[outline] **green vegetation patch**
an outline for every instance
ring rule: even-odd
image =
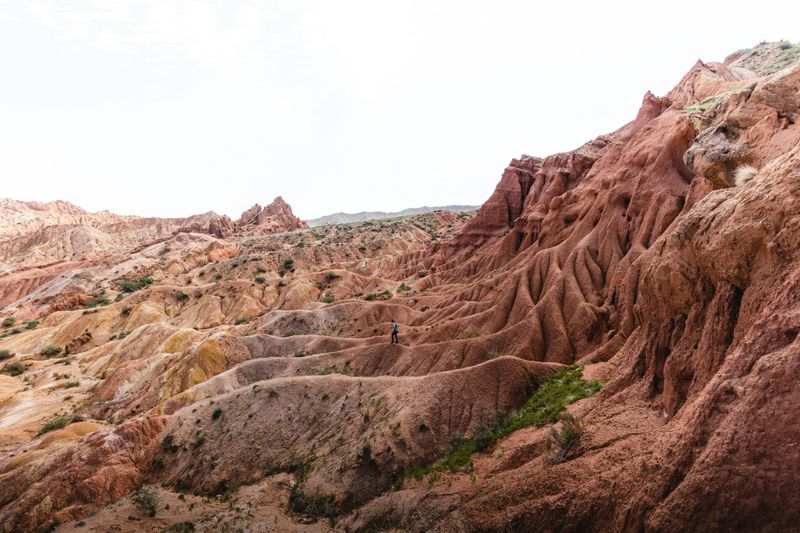
[[[532,426],[540,427],[558,421],[560,413],[571,403],[592,396],[601,389],[602,383],[598,381],[583,381],[581,367],[573,365],[559,371],[542,381],[540,386],[520,409],[511,413],[498,413],[489,425],[478,428],[471,437],[455,436],[451,441],[451,449],[439,460],[429,465],[415,467],[406,472],[399,481],[399,487],[406,480],[412,477],[419,479],[426,475],[432,475],[444,471],[454,472],[472,466],[472,453],[488,451],[501,439],[520,429]]]
[[[730,92],[721,93],[707,98],[701,102],[685,107],[683,112],[689,115],[702,115],[713,109],[727,97],[732,93]]]
[[[136,281],[123,281],[121,285],[121,290],[126,293],[130,293],[135,292],[154,283],[153,279],[149,277],[143,277]]]
[[[61,415],[55,417],[44,424],[37,435],[40,436],[46,433],[56,430],[62,429],[70,424],[74,421],[71,417]]]
[[[62,348],[55,346],[50,345],[44,348],[40,353],[42,356],[49,357],[56,357],[62,353]]]
[[[12,377],[15,377],[25,372],[26,368],[24,364],[18,361],[13,363],[9,363],[4,366],[0,372],[1,373],[8,375]]]
[[[377,293],[369,293],[362,298],[367,301],[384,300],[388,300],[392,298],[392,292],[389,290],[385,290]]]

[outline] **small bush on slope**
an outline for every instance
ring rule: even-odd
[[[583,431],[581,421],[575,417],[567,413],[559,416],[561,423],[561,430],[551,427],[549,437],[545,443],[546,455],[546,461],[550,464],[555,464],[565,462],[570,451],[579,439]]]
[[[12,377],[18,376],[23,373],[26,369],[25,365],[18,361],[17,362],[11,363],[6,364],[0,372],[1,373],[6,374]]]
[[[44,424],[37,435],[38,436],[42,435],[51,431],[61,429],[73,422],[72,418],[65,416],[57,416]]]
[[[135,491],[132,497],[132,501],[140,511],[150,517],[155,517],[158,503],[157,496],[153,490],[145,487],[141,487]]]
[[[590,396],[599,391],[602,385],[599,381],[585,381],[581,379],[582,367],[572,366],[561,370],[543,380],[540,386],[520,409],[510,414],[498,413],[491,424],[477,429],[470,438],[456,437],[451,441],[451,450],[441,459],[430,465],[412,468],[399,481],[400,487],[406,479],[412,477],[419,479],[425,475],[443,471],[453,472],[472,465],[471,454],[488,450],[499,440],[520,429],[531,426],[540,426],[557,421],[562,410],[571,403]]]

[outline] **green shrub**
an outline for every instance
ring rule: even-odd
[[[326,295],[321,298],[321,302],[326,304],[330,304],[334,302],[334,297],[331,295]]]
[[[9,327],[15,324],[16,320],[14,317],[6,317],[2,322],[2,326],[5,327]]]
[[[235,320],[234,324],[237,325],[247,324],[249,322],[246,318],[242,317],[240,317]]]
[[[183,292],[178,292],[175,296],[176,300],[183,303],[184,302],[188,301],[191,297],[189,295]]]
[[[6,364],[0,372],[1,373],[6,374],[12,377],[18,376],[23,373],[26,369],[25,365],[18,361],[17,362],[11,363]]]
[[[60,355],[62,352],[62,348],[55,346],[48,346],[40,352],[40,355],[47,357],[54,357]]]
[[[157,510],[158,502],[156,493],[152,489],[141,486],[132,494],[132,500],[135,506],[143,513],[150,517],[155,517]]]
[[[212,416],[212,420],[217,420],[222,416],[223,412],[222,408],[218,407],[213,411]]]
[[[256,273],[261,274],[266,273],[267,271],[266,269],[261,266],[257,266],[256,269]]]
[[[102,295],[96,295],[89,301],[84,305],[84,309],[92,309],[101,306],[109,305],[111,302],[106,298]]]
[[[280,276],[282,277],[288,272],[293,272],[295,271],[293,258],[289,257],[283,262],[282,266],[279,271]]]
[[[398,287],[396,292],[399,294],[401,293],[410,292],[412,289],[404,283],[400,283],[402,284]]]
[[[24,328],[28,330],[30,330],[34,329],[39,326],[39,322],[37,321],[30,321],[25,323]]]
[[[147,286],[151,285],[155,281],[149,277],[143,277],[136,281],[123,281],[121,285],[121,289],[123,292],[130,293],[135,292]]]
[[[263,276],[256,276],[254,279],[254,281],[258,284],[264,284],[266,280],[265,279]]]
[[[369,293],[362,298],[367,301],[382,300],[387,300],[392,298],[392,292],[388,290],[385,290],[378,293]]]
[[[13,357],[13,353],[12,353],[8,350],[0,350],[0,360],[4,360]]]
[[[38,433],[37,436],[40,436],[51,431],[62,429],[72,423],[73,419],[64,415],[60,415],[55,417],[43,425],[43,426]]]
[[[323,279],[326,284],[330,284],[334,282],[335,280],[340,279],[340,276],[332,272],[326,272],[323,277]]]
[[[78,381],[72,381],[67,383],[62,387],[66,389],[71,388],[75,388],[80,386],[80,382]]]
[[[545,443],[546,455],[546,459],[549,464],[556,464],[566,461],[569,453],[579,439],[583,431],[582,424],[580,420],[570,414],[566,413],[559,416],[561,423],[561,430],[551,427],[548,439]]]

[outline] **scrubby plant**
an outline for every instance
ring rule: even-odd
[[[237,325],[247,324],[249,322],[246,318],[242,317],[238,317],[235,321],[234,324]]]
[[[84,309],[92,309],[101,306],[105,306],[111,303],[105,296],[101,294],[102,295],[96,295],[84,305]]]
[[[5,327],[9,327],[14,325],[16,321],[16,317],[6,317],[2,322],[2,326]]]
[[[279,271],[280,276],[283,277],[286,273],[290,272],[294,272],[295,268],[294,267],[294,259],[290,257],[283,261],[283,263]]]
[[[72,423],[73,419],[64,415],[60,415],[53,418],[44,424],[36,436],[39,436],[49,432],[57,430],[62,429]]]
[[[392,292],[388,290],[386,290],[376,293],[369,293],[362,298],[367,301],[384,300],[388,300],[392,298]]]
[[[217,420],[222,416],[223,412],[222,408],[218,407],[217,406],[212,413],[212,420]]]
[[[44,348],[39,354],[46,357],[56,357],[62,353],[62,348],[55,346],[50,345]]]
[[[578,441],[583,431],[582,423],[579,419],[568,413],[560,415],[561,428],[551,427],[548,438],[545,443],[546,459],[549,464],[554,464],[566,461],[569,453]]]
[[[150,517],[154,517],[157,513],[158,499],[156,494],[152,489],[142,486],[141,485],[133,494],[131,498],[135,506],[143,513]]]
[[[330,304],[334,302],[334,297],[331,295],[326,295],[321,298],[321,302],[326,304]]]
[[[400,283],[402,284],[397,288],[396,292],[399,294],[407,292],[409,292],[413,289],[409,286],[404,283]]]
[[[154,283],[153,279],[149,277],[142,277],[135,281],[131,281],[127,280],[122,282],[121,287],[122,292],[130,293],[135,292],[141,289]]]
[[[189,295],[181,291],[181,292],[176,293],[175,297],[177,301],[181,302],[185,302],[189,300],[190,299]]]
[[[26,368],[24,364],[18,361],[17,362],[11,363],[6,364],[0,372],[1,373],[14,377],[19,375],[25,372]]]
[[[0,350],[0,360],[4,360],[13,357],[13,353],[8,350]]]
[[[264,284],[266,280],[265,279],[263,276],[256,276],[254,279],[254,281],[258,284]]]

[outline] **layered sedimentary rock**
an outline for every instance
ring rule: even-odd
[[[632,122],[569,153],[512,160],[491,197],[474,217],[439,212],[396,221],[301,229],[281,202],[249,210],[233,225],[233,235],[179,233],[131,252],[44,267],[17,282],[33,288],[5,290],[3,315],[18,321],[1,332],[0,345],[23,368],[21,376],[0,376],[0,519],[7,530],[46,528],[57,520],[84,518],[93,527],[106,528],[120,512],[106,506],[143,481],[158,486],[165,498],[176,491],[231,499],[231,508],[257,504],[255,488],[288,472],[293,478],[281,517],[305,521],[327,514],[316,526],[363,531],[397,528],[413,531],[573,531],[792,530],[799,521],[800,425],[794,419],[800,373],[798,358],[800,255],[800,66],[783,65],[791,48],[780,42],[731,55],[724,63],[698,62],[668,95],[647,95]],[[567,454],[555,461],[546,453],[551,427],[529,427],[509,434],[462,466],[417,480],[407,474],[432,463],[466,435],[477,435],[522,404],[547,375],[572,362],[584,365],[584,377],[605,382],[599,394],[569,406],[584,430]],[[143,530],[159,530],[167,518],[191,511],[172,501],[174,514],[134,515]],[[38,436],[42,424],[57,415],[72,416],[73,410],[87,420]],[[399,321],[401,344],[387,344],[390,320]],[[198,511],[208,525],[217,508],[202,501]],[[293,231],[262,236],[276,219]],[[249,484],[236,501],[235,485]],[[55,356],[48,347],[71,349]]]
[[[297,218],[293,213],[291,207],[284,201],[282,197],[278,196],[267,206],[262,208],[259,204],[256,204],[244,212],[236,223],[236,227],[237,231],[244,232],[251,234],[266,234],[293,230],[309,227],[306,223]]]

